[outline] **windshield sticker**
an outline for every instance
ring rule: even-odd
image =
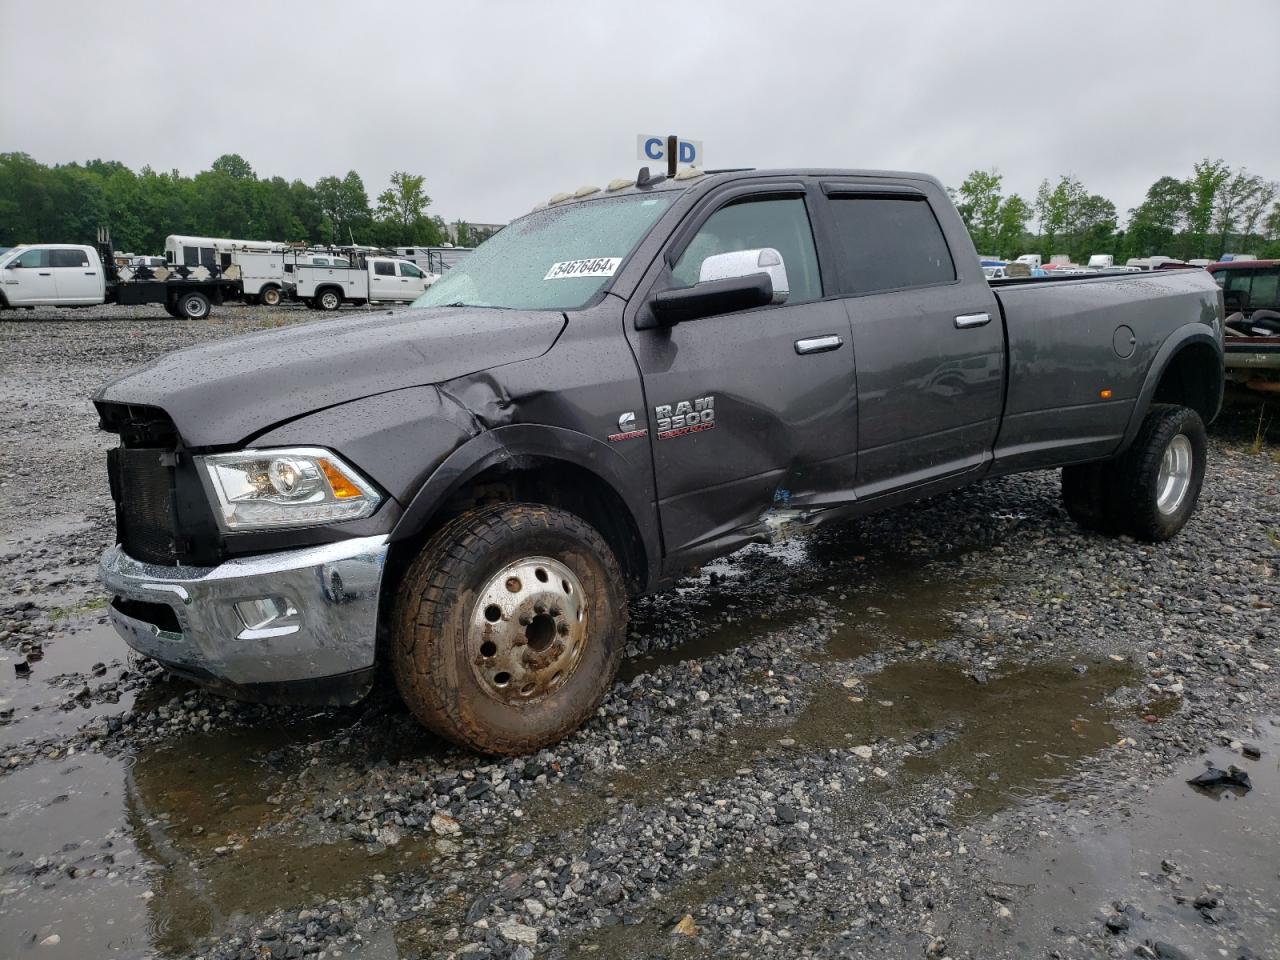
[[[600,257],[560,262],[553,264],[545,276],[543,280],[561,279],[579,277],[609,277],[613,275],[620,265],[622,257]]]

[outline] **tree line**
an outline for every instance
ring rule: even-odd
[[[1113,254],[1119,264],[1130,258],[1162,255],[1184,260],[1203,258],[1217,261],[1225,252],[1248,253],[1264,258],[1280,258],[1280,185],[1243,169],[1232,169],[1224,161],[1207,159],[1194,164],[1189,177],[1162,176],[1150,186],[1142,203],[1129,210],[1125,229],[1120,228],[1114,202],[1090,192],[1078,178],[1068,175],[1041,182],[1033,201],[1002,191],[1003,176],[995,169],[972,171],[959,187],[949,190],[980,254],[1011,258],[1023,253],[1066,254],[1077,264],[1096,252]]]
[[[244,157],[230,153],[216,159],[209,169],[190,176],[145,167],[136,172],[118,161],[95,160],[48,166],[23,153],[0,153],[0,246],[42,242],[93,243],[98,225],[110,225],[115,250],[154,255],[163,250],[165,237],[172,234],[319,244],[364,244],[376,246],[438,245],[448,241],[449,227],[441,217],[427,214],[432,200],[425,190],[425,177],[401,171],[391,174],[390,185],[371,202],[363,180],[355,171],[320,178],[313,184],[281,177],[259,178]],[[484,234],[461,221],[452,225],[461,245],[478,242]]]

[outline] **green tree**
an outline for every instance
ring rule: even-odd
[[[1143,203],[1129,211],[1129,224],[1125,236],[1125,249],[1127,257],[1147,257],[1155,255],[1174,255],[1175,239],[1183,228],[1187,211],[1190,205],[1190,188],[1188,182],[1169,176],[1164,176],[1155,181],[1148,190]]]
[[[975,170],[969,174],[956,192],[956,207],[970,234],[979,254],[994,252],[995,241],[1000,213],[1002,176],[993,168],[987,171]]]
[[[1229,167],[1221,160],[1211,160],[1207,158],[1194,164],[1192,177],[1188,180],[1189,202],[1186,214],[1190,256],[1203,257],[1208,255],[1210,229],[1219,192],[1230,176]]]
[[[340,179],[334,176],[321,178],[315,185],[315,192],[321,214],[329,223],[330,235],[323,237],[323,242],[334,243],[349,243],[357,232],[364,233],[369,225],[369,209],[368,196],[362,180],[353,169]]]
[[[425,177],[398,170],[391,175],[390,186],[378,196],[376,212],[380,241],[386,246],[407,245],[435,245],[443,242],[444,238],[437,221],[427,216],[426,209],[432,201],[425,191]]]

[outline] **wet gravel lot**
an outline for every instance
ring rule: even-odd
[[[315,317],[305,310],[222,307],[206,322],[174,321],[158,310],[117,308],[0,317],[0,945],[2,957],[783,957],[1280,957],[1280,673],[1276,606],[1280,599],[1280,432],[1259,400],[1237,396],[1212,434],[1212,459],[1199,513],[1176,540],[1158,547],[1079,532],[1058,504],[1056,473],[1013,477],[835,529],[750,547],[691,576],[675,592],[635,604],[624,673],[593,721],[563,744],[528,758],[496,762],[448,748],[419,729],[388,690],[347,711],[246,706],[209,696],[130,656],[105,621],[93,566],[113,533],[101,435],[87,396],[104,380],[175,347]],[[1184,782],[1210,765],[1247,771],[1253,788],[1199,791]]]

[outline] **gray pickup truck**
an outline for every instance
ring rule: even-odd
[[[809,524],[865,514],[1003,474],[1060,467],[1066,511],[1087,528],[1158,541],[1174,536],[1195,508],[1206,464],[1205,424],[1218,413],[1224,381],[1222,294],[1204,270],[987,283],[962,222],[936,179],[916,174],[835,170],[782,170],[648,177],[562,194],[499,232],[404,311],[317,321],[180,351],[120,378],[95,395],[102,428],[121,437],[108,459],[119,537],[100,562],[114,622],[131,646],[195,681],[244,699],[349,702],[369,691],[379,664],[388,667],[409,707],[432,731],[479,750],[510,755],[536,750],[573,730],[597,709],[622,658],[628,598],[659,590],[692,566],[766,535],[781,522]]]

